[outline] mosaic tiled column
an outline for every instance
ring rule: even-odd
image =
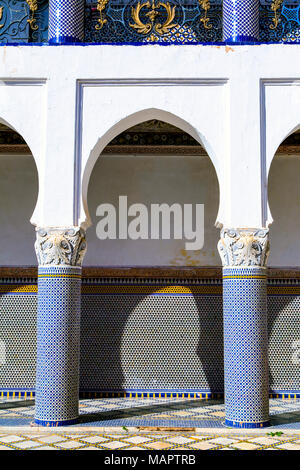
[[[83,41],[84,37],[84,10],[85,0],[49,0],[49,44],[69,44]]]
[[[259,0],[223,0],[223,40],[229,42],[252,42],[258,41],[259,37]]]
[[[223,264],[223,300],[224,334],[225,410],[226,414],[225,424],[231,427],[248,428],[257,428],[267,426],[269,422],[269,399],[268,366],[267,291],[267,282],[266,263],[269,250],[268,231],[264,229],[224,229],[221,233],[221,237],[218,247]]]
[[[38,313],[37,338],[36,402],[35,423],[46,426],[60,426],[76,423],[78,416],[79,373],[80,323],[81,273],[82,260],[86,250],[86,244],[83,231],[78,228],[61,229],[48,228],[37,230],[37,240],[35,246],[39,265],[38,274]]]

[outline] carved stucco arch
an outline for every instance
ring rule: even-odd
[[[211,144],[201,132],[185,120],[170,112],[155,108],[149,108],[137,112],[123,118],[110,128],[105,134],[98,138],[97,142],[92,149],[82,173],[82,181],[81,185],[82,193],[82,202],[79,225],[84,228],[91,226],[91,220],[89,214],[87,198],[89,181],[93,169],[95,164],[105,147],[117,136],[128,129],[143,122],[150,120],[159,120],[175,126],[193,137],[205,150],[213,166],[217,178],[219,191],[219,207],[216,222],[216,226],[221,227],[222,223],[220,221],[221,203],[222,195],[221,172],[216,154]]]

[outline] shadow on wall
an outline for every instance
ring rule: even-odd
[[[82,301],[81,354],[80,389],[89,391],[138,389],[139,390],[157,390],[174,389],[180,390],[195,389],[222,393],[223,389],[223,349],[222,326],[222,296],[211,297],[199,295],[185,296],[160,296],[154,286],[152,295],[127,295],[83,296]]]
[[[207,389],[217,392],[223,388],[222,296],[209,296],[197,295],[194,291],[194,296],[182,297],[155,295],[150,296],[144,295],[82,295],[81,347],[81,371],[80,376],[81,390],[93,390],[135,388],[173,387],[185,389],[189,387]],[[0,387],[23,388],[34,388],[36,337],[36,296],[10,295],[2,294],[0,298],[0,330],[6,345],[6,358],[5,365],[0,366]],[[300,309],[300,296],[287,297],[274,295],[268,298],[269,338],[270,378],[270,388],[277,390],[300,390],[299,365],[293,363],[293,341],[299,341],[300,333],[299,313]],[[153,286],[153,294],[158,289]]]
[[[224,389],[223,358],[223,320],[221,295],[208,296],[196,294],[191,286],[192,296],[164,296],[154,287],[151,295],[82,295],[81,360],[80,385],[81,391],[126,390],[130,389],[145,390],[163,390],[170,389],[185,390],[192,389],[222,393]],[[299,366],[292,362],[292,343],[299,338],[300,329],[299,324],[300,297],[269,296],[268,306],[269,358],[269,376],[270,390],[299,390]]]
[[[268,325],[269,347],[269,376],[269,384],[270,390],[281,391],[279,390],[300,391],[300,385],[299,363],[297,364],[293,358],[295,351],[293,347],[294,340],[299,342],[300,334],[299,312],[300,310],[300,300],[299,296],[275,296],[268,295]]]

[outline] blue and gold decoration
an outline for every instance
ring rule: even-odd
[[[197,44],[220,43],[224,41],[243,42],[248,41],[252,42],[273,43],[283,42],[292,43],[300,42],[300,0],[216,0],[50,0],[0,0],[0,43],[45,43],[56,44],[66,44],[82,42],[90,44],[130,44],[134,45],[151,44]],[[224,35],[223,32],[223,15],[224,17]],[[257,30],[259,20],[259,37]]]
[[[49,0],[49,44],[70,44],[83,41],[84,37],[84,0]]]
[[[152,0],[87,0],[85,11],[85,42],[90,42],[117,44],[152,44],[185,44],[205,42],[220,42],[222,38],[222,0],[168,0],[164,1]]]
[[[223,41],[236,43],[247,42],[253,42],[258,41],[259,37],[259,0],[223,0]]]

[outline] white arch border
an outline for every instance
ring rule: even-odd
[[[268,185],[271,166],[278,149],[284,140],[295,132],[300,129],[300,79],[272,79],[270,80],[262,80],[261,83],[262,90],[261,91],[262,121],[264,134],[263,138],[264,142],[264,149],[263,147],[265,175],[262,182],[263,192],[263,204],[265,207],[265,226],[268,227],[272,224],[273,219],[269,204],[269,198]]]
[[[82,188],[82,205],[80,213],[85,216],[80,218],[80,225],[85,229],[91,226],[91,219],[89,214],[87,198],[89,181],[95,164],[105,147],[117,136],[128,129],[140,123],[150,120],[159,120],[167,123],[179,128],[183,131],[192,136],[204,149],[208,155],[215,171],[218,183],[219,191],[219,204],[218,213],[215,225],[220,228],[223,225],[219,222],[219,218],[221,203],[221,195],[222,191],[221,178],[217,157],[211,145],[206,138],[204,134],[200,133],[197,129],[184,119],[168,111],[156,108],[147,108],[134,113],[121,119],[112,126],[104,135],[100,136],[91,151],[82,173],[81,190]]]

